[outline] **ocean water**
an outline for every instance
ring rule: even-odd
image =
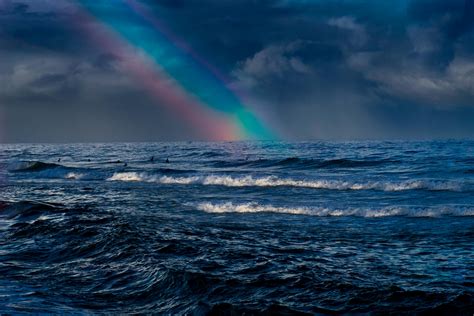
[[[0,313],[129,313],[238,315],[347,314],[367,313],[472,315],[474,311],[474,141],[403,142],[311,142],[133,143],[52,145],[0,144]]]

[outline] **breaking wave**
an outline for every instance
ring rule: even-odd
[[[81,166],[79,167],[69,166],[53,163],[49,163],[38,161],[26,161],[13,163],[8,166],[7,170],[13,173],[26,174],[32,174],[28,175],[35,178],[56,179],[79,180],[101,180],[108,179],[110,173],[106,170]],[[117,172],[108,180],[137,181],[153,181],[154,177],[152,176],[147,177],[144,173],[124,172]],[[164,175],[168,175],[187,174],[195,172],[195,170],[185,170],[166,168],[159,168],[153,171],[153,174]]]
[[[67,173],[65,177],[66,179],[77,180],[83,179],[85,176],[85,174],[73,172],[68,172],[70,173]]]
[[[272,142],[61,144],[57,145],[3,144],[0,157],[0,314],[79,314],[248,315],[381,314],[410,313],[428,315],[471,315],[474,302],[472,272],[474,228],[474,142],[311,142],[292,143]]]
[[[264,205],[256,203],[249,203],[235,204],[231,202],[221,203],[207,203],[201,203],[196,206],[197,209],[208,213],[276,213],[285,214],[304,215],[326,217],[353,216],[374,218],[379,217],[398,216],[421,217],[459,216],[474,216],[474,207],[451,207],[429,208],[419,208],[391,207],[376,209],[352,208],[343,209],[319,207],[284,207],[268,205]]]
[[[53,163],[37,162],[22,162],[10,165],[9,171],[11,172],[23,174],[29,174],[29,177],[43,179],[56,179],[79,180],[103,180],[105,176],[98,170],[81,167],[71,167]]]
[[[160,176],[134,172],[124,172],[120,173],[116,173],[106,180],[113,181],[132,181],[153,182],[165,184],[172,184],[187,185],[192,184],[211,185],[231,187],[248,187],[252,186],[261,187],[295,187],[316,189],[337,190],[370,190],[393,191],[418,190],[449,191],[462,191],[464,187],[463,183],[450,181],[430,180],[411,180],[399,182],[367,181],[369,182],[355,182],[339,180],[301,180],[286,178],[280,178],[271,176],[267,177],[259,177],[245,176],[237,177],[222,175],[194,176],[182,177]]]

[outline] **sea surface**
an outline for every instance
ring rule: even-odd
[[[220,142],[73,144],[0,144],[0,314],[33,313],[115,314],[132,313],[211,315],[376,314],[419,314],[472,315],[474,311],[474,141],[467,141],[393,142]]]

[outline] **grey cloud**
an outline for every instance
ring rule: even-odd
[[[473,80],[474,76],[474,0],[331,1],[235,0],[137,0],[146,5],[161,22],[203,58],[233,80],[236,87],[244,90],[247,102],[267,116],[273,127],[289,138],[353,138],[474,136]],[[6,116],[10,140],[52,140],[57,139],[94,140],[191,139],[198,133],[147,95],[138,80],[129,77],[123,60],[88,41],[71,23],[77,13],[69,5],[74,1],[36,0],[0,0],[0,82],[0,106]],[[128,23],[132,26],[147,27],[146,21],[130,18],[125,6],[117,6],[108,1],[81,0],[102,7],[106,15],[118,23]],[[28,126],[21,126],[26,118],[32,121]]]
[[[293,42],[287,44],[273,45],[269,46],[258,52],[253,56],[239,63],[238,68],[234,71],[234,75],[246,86],[253,86],[266,81],[270,80],[287,78],[292,75],[305,75],[313,73],[312,67],[304,62],[298,55],[298,51],[306,44],[302,42]]]
[[[130,88],[131,84],[130,80],[114,67],[110,66],[110,58],[99,55],[96,59],[91,62],[87,60],[52,54],[33,55],[26,59],[17,59],[14,54],[4,60],[7,65],[3,65],[3,71],[1,75],[2,81],[6,83],[0,87],[0,97],[8,98],[10,100],[25,98],[27,96],[44,98],[54,100],[59,97],[68,98],[77,98],[81,96],[94,95],[93,91],[97,93]]]
[[[356,22],[355,17],[346,16],[342,16],[344,17],[330,18],[328,21],[328,25],[336,27],[345,30],[349,31],[350,33],[348,36],[350,41],[354,46],[361,47],[365,45],[368,40],[368,36],[366,30],[364,26]]]

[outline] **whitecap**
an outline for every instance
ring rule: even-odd
[[[309,180],[300,180],[288,178],[280,178],[272,176],[262,177],[243,176],[237,177],[225,175],[192,176],[188,177],[157,176],[144,173],[129,172],[115,173],[108,181],[133,181],[154,182],[171,185],[175,184],[180,185],[188,185],[192,184],[211,185],[231,187],[248,187],[252,186],[263,187],[295,187],[316,189],[337,190],[373,190],[390,191],[394,192],[399,191],[423,189],[430,190],[461,191],[463,187],[461,183],[449,181],[421,180],[410,180],[399,182],[389,182],[377,181],[357,182],[338,180],[321,179]]]
[[[132,181],[136,182],[141,181],[147,181],[148,176],[146,174],[142,174],[134,172],[124,172],[122,173],[114,173],[113,176],[107,179],[109,181]]]
[[[84,176],[84,174],[73,172],[68,172],[70,173],[66,174],[65,178],[67,179],[74,180],[79,180],[83,178]]]
[[[316,207],[297,207],[291,206],[289,207],[266,205],[251,202],[247,203],[232,203],[234,202],[216,203],[205,202],[195,205],[196,209],[209,213],[276,213],[285,214],[304,215],[324,217],[331,217],[354,216],[371,218],[397,216],[422,217],[459,216],[474,216],[474,208],[465,206],[447,207],[420,208],[416,207],[392,207],[370,208],[338,208]]]

